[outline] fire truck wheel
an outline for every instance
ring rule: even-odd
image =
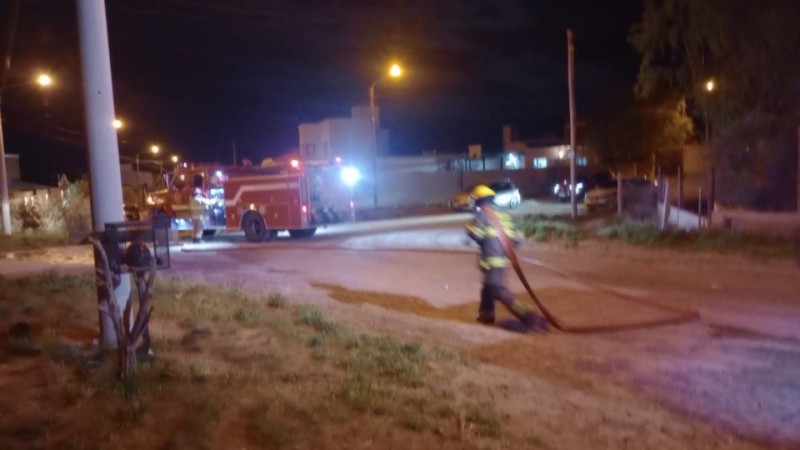
[[[294,238],[305,238],[310,237],[314,235],[316,231],[316,228],[309,228],[311,229],[289,230],[290,237]]]
[[[275,234],[267,229],[263,219],[260,214],[254,213],[248,213],[242,220],[242,227],[245,233],[246,239],[250,242],[261,242],[270,238]]]

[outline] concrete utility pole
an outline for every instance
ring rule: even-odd
[[[108,38],[104,0],[77,0],[77,8],[80,42],[89,156],[92,216],[94,232],[104,232],[106,223],[123,221],[123,202],[119,154],[116,130],[113,125],[115,119]],[[106,314],[99,313],[100,328],[103,346],[116,347],[116,337],[111,320]],[[117,302],[125,301],[130,293],[130,275],[122,275],[120,284],[114,291]],[[97,253],[95,253],[95,263],[98,268],[100,263]],[[101,290],[98,286],[98,303]]]
[[[7,236],[11,235],[12,231],[12,227],[10,215],[10,205],[6,166],[2,124],[2,88],[0,88],[0,196],[2,203],[1,207],[2,211],[2,222],[3,234]]]
[[[9,31],[6,51],[3,68],[2,76],[0,76],[0,196],[2,215],[3,234],[7,236],[11,235],[12,231],[12,225],[10,215],[10,204],[8,187],[7,172],[5,157],[5,150],[3,137],[2,118],[2,107],[3,89],[5,86],[6,78],[10,70],[13,51],[13,44],[15,39],[21,0],[14,1]]]
[[[571,151],[570,164],[571,208],[571,217],[575,220],[577,217],[576,177],[576,160],[577,156],[576,141],[576,117],[574,87],[574,58],[573,35],[572,30],[568,28],[567,32],[568,54],[568,81],[570,120],[570,147]]]

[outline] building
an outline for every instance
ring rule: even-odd
[[[507,159],[519,168],[525,168],[544,169],[548,167],[563,165],[569,165],[570,157],[570,146],[567,138],[554,137],[536,138],[519,138],[516,128],[512,125],[505,125],[502,130],[503,144],[503,151],[508,154]],[[578,166],[584,167],[597,163],[597,158],[588,147],[579,142],[577,148],[578,152],[576,162]]]
[[[6,178],[8,185],[9,196],[11,199],[20,198],[25,198],[39,194],[50,194],[58,191],[55,186],[50,186],[24,181],[21,179],[20,164],[20,159],[18,154],[5,154],[6,172]]]
[[[350,117],[340,118],[331,118],[315,123],[304,123],[299,125],[299,156],[306,161],[320,162],[324,161],[331,162],[335,161],[337,157],[345,161],[364,162],[371,160],[373,156],[388,155],[389,151],[388,138],[388,131],[380,128],[379,119],[376,140],[377,155],[373,155],[372,136],[372,128],[370,118],[370,111],[368,107],[358,106],[352,108]]]

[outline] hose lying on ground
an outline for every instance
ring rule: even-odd
[[[609,324],[577,326],[565,324],[551,313],[536,295],[529,283],[521,267],[516,253],[512,244],[506,235],[498,217],[492,209],[485,208],[486,215],[497,233],[503,247],[517,275],[533,301],[544,316],[555,328],[564,332],[575,333],[607,332],[665,325],[694,320],[700,317],[697,311],[665,305],[650,301],[595,288],[596,291],[607,293],[627,301],[670,312],[671,316],[664,318],[633,322],[626,322]],[[566,277],[566,274],[560,273],[558,274]]]

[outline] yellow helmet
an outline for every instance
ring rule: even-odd
[[[472,197],[477,200],[488,197],[495,196],[496,194],[494,190],[485,185],[481,184],[474,187],[470,195]]]

